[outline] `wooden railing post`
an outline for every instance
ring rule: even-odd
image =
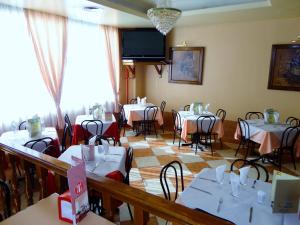
[[[145,211],[141,208],[137,207],[134,207],[134,225],[147,225],[147,223],[149,219],[149,213]]]
[[[12,170],[11,185],[12,193],[13,207],[16,213],[20,211],[20,196],[18,190],[18,185],[16,169],[16,163],[17,157],[13,155],[9,154],[9,160],[11,164]]]
[[[113,209],[114,211],[113,207],[113,203],[112,205],[113,200],[114,199],[112,199],[110,194],[106,192],[103,192],[102,194],[102,198],[103,202],[101,203],[104,209],[104,217],[107,218],[107,219],[112,221],[114,214]]]
[[[47,197],[47,176],[48,170],[45,169],[39,166],[36,166],[36,172],[38,179],[38,180],[40,187],[40,194],[39,198],[40,200]]]
[[[0,152],[0,179],[4,181],[6,181],[6,178],[4,170],[4,165],[6,160],[5,157],[5,152],[1,151]]]
[[[21,161],[23,169],[24,169],[25,183],[25,193],[27,201],[27,205],[29,206],[33,204],[33,192],[32,188],[33,186],[32,181],[34,178],[34,174],[32,173],[34,168],[34,165],[22,159]]]

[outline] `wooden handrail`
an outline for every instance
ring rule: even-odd
[[[102,193],[106,218],[111,219],[113,215],[112,200],[114,199],[130,203],[134,208],[134,225],[140,225],[147,224],[147,220],[150,214],[161,217],[161,218],[180,224],[201,224],[205,225],[212,224],[230,224],[227,222],[204,213],[196,211],[176,203],[168,201],[162,198],[108,178],[98,176],[87,171],[87,179],[88,187],[93,189]],[[13,147],[0,143],[0,151],[4,151],[10,155],[11,161],[13,163],[14,158],[17,157],[26,162],[44,170],[51,170],[56,174],[65,177],[70,166],[70,165],[55,158],[38,152],[34,150],[21,146],[15,146]],[[14,187],[13,194],[17,195],[17,187]],[[18,201],[16,196],[12,196],[15,198],[14,201]],[[42,197],[46,197],[44,193]]]

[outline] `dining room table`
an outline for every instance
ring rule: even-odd
[[[2,225],[17,225],[15,224],[30,225],[35,224],[39,225],[43,224],[44,225],[65,225],[70,224],[59,219],[58,206],[58,193],[54,193],[47,197],[30,206],[10,217],[1,222],[0,223]],[[80,221],[79,225],[89,225],[93,224],[102,225],[113,225],[113,223],[102,217],[92,212],[88,212],[86,216]]]
[[[80,126],[84,120],[94,120],[93,115],[79,115],[76,117],[75,124],[71,127],[73,127],[73,132],[72,145],[77,145],[82,141],[84,140],[85,134],[84,132],[88,132],[88,135],[85,136],[88,136],[97,135],[96,130],[96,124],[94,123],[90,123],[86,126],[88,126],[88,131]],[[108,138],[113,137],[115,142],[119,142],[120,136],[117,122],[114,115],[112,115],[111,119],[104,119],[106,118],[99,119],[102,121],[103,125],[102,135]]]
[[[108,152],[104,152],[102,144],[94,147],[94,151],[95,155],[93,160],[85,160],[86,171],[93,173],[99,176],[114,178],[114,174],[117,176],[115,180],[119,180],[119,177],[117,171],[124,177],[126,176],[126,170],[125,166],[126,156],[126,150],[124,147],[116,146],[109,146]],[[61,155],[58,159],[67,163],[72,164],[72,156],[82,159],[82,150],[81,152],[82,145],[73,145],[66,149]],[[112,177],[109,176],[112,175]]]
[[[271,198],[271,194],[272,184],[264,181],[248,178],[246,184],[240,186],[239,193],[236,197],[233,195],[230,183],[230,174],[225,172],[223,182],[218,184],[216,177],[216,169],[212,168],[203,168],[195,177],[179,196],[176,201],[176,203],[181,204],[189,208],[204,212],[216,217],[226,220],[237,225],[260,225],[264,224],[281,225],[296,225],[300,224],[300,219],[297,213],[285,214],[287,213],[272,213]],[[258,199],[258,191],[263,191],[265,194],[265,201],[259,202]]]
[[[144,118],[144,111],[146,107],[151,106],[155,106],[154,104],[150,103],[146,103],[144,104],[125,104],[123,107],[125,113],[125,117],[129,126],[133,127],[133,123],[138,121],[142,121]],[[163,124],[163,118],[162,113],[159,107],[157,108],[159,109],[156,115],[155,119],[161,127]]]
[[[1,134],[0,138],[0,142],[7,145],[12,147],[17,146],[23,145],[30,141],[47,137],[49,137],[53,139],[53,141],[49,140],[46,140],[49,144],[54,146],[54,151],[48,154],[56,158],[60,156],[60,144],[58,136],[57,131],[54,127],[46,127],[42,130],[41,134],[33,137],[31,137],[28,131],[29,130],[22,130],[8,131]],[[36,146],[35,150],[40,152],[45,149],[43,145],[36,145]]]
[[[246,121],[249,125],[250,136],[250,140],[251,140],[259,144],[260,144],[258,151],[259,151],[260,155],[263,155],[268,154],[273,152],[273,150],[279,148],[282,137],[283,134],[285,130],[290,125],[283,123],[275,123],[273,124],[265,123],[264,119],[254,119],[250,120],[246,120]],[[300,158],[300,135],[296,140],[295,144],[295,148],[296,156]],[[240,140],[241,136],[241,132],[239,127],[238,124],[235,132],[234,137],[236,140]]]
[[[181,124],[182,128],[181,137],[183,140],[187,142],[189,134],[193,134],[197,132],[197,120],[199,116],[207,116],[211,115],[215,117],[215,123],[212,132],[217,134],[218,139],[222,138],[224,134],[224,130],[222,120],[214,114],[211,112],[203,112],[199,115],[195,115],[194,112],[188,111],[180,111],[177,113],[179,113],[181,120]],[[204,118],[203,124],[203,128],[206,129],[209,125],[209,120],[205,119]]]

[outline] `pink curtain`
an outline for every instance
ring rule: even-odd
[[[55,103],[57,112],[57,124],[59,128],[63,128],[64,122],[62,112],[60,106],[61,97],[63,80],[65,63],[66,56],[67,38],[67,19],[64,17],[49,14],[30,10],[25,10],[26,19],[29,32],[31,36],[39,66],[42,77],[47,88]]]
[[[115,99],[115,109],[118,110],[119,96],[119,85],[120,65],[119,40],[118,29],[118,28],[107,26],[100,26],[100,29],[103,29],[105,42],[105,46],[106,54],[108,62],[108,67],[109,75],[111,82]]]

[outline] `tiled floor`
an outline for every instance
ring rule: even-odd
[[[186,187],[189,184],[196,174],[200,172],[204,168],[213,168],[226,163],[228,171],[233,160],[243,157],[239,153],[236,158],[234,155],[238,144],[223,141],[223,147],[218,142],[214,144],[214,154],[212,157],[210,150],[200,151],[196,154],[194,152],[189,146],[178,149],[178,142],[173,143],[173,136],[172,132],[166,132],[163,134],[158,135],[158,137],[152,136],[147,137],[145,141],[143,136],[135,137],[133,131],[126,131],[125,137],[121,137],[121,142],[124,147],[133,147],[134,151],[133,167],[130,174],[130,185],[134,187],[162,197],[164,196],[160,185],[159,178],[161,168],[166,164],[174,160],[181,162],[183,168],[184,182]],[[128,210],[125,204],[123,204],[120,209],[120,215],[118,224],[124,225],[126,224],[130,224]],[[297,166],[297,170],[294,170],[292,163],[285,163],[284,166],[283,171],[293,175],[300,176],[300,164],[298,161]],[[153,216],[148,224],[165,224],[164,221]],[[269,172],[270,178],[272,178],[273,166],[269,164],[263,164]],[[248,175],[254,177],[254,171],[251,171]],[[172,177],[171,175],[170,182],[171,183]],[[174,190],[173,186],[170,190]]]

